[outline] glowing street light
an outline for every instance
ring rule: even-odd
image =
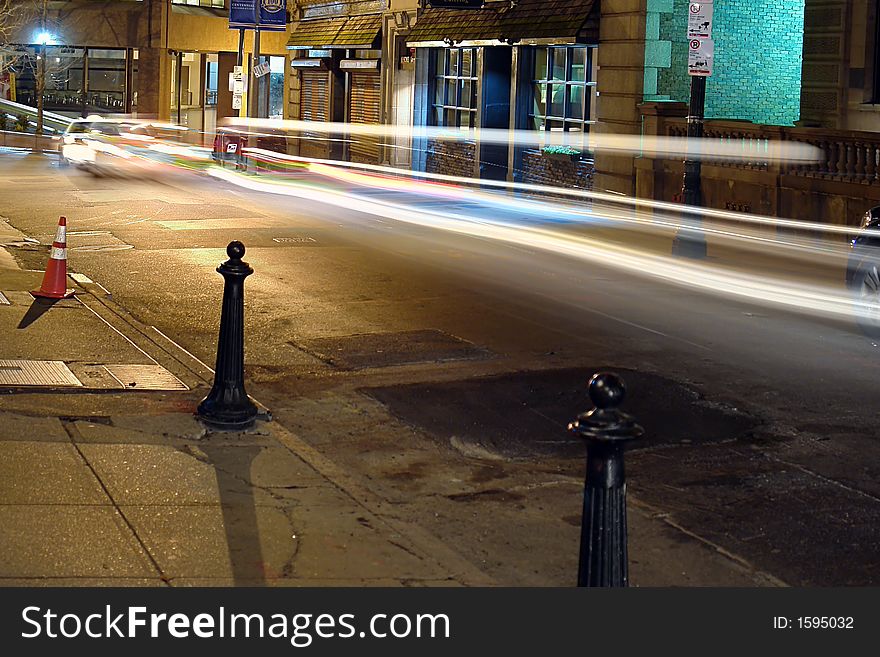
[[[34,43],[41,46],[58,45],[59,43],[58,37],[49,32],[44,30],[39,30],[35,35]]]

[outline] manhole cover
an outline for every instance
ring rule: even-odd
[[[314,243],[317,241],[310,237],[277,237],[272,240],[277,243]]]
[[[188,387],[168,370],[159,365],[124,364],[122,365],[104,365],[104,369],[124,388],[130,390],[188,390]]]
[[[0,293],[0,305],[10,305],[10,303],[6,296],[1,292]]]
[[[568,433],[566,425],[591,407],[585,384],[593,373],[602,369],[579,368],[561,370],[526,372],[432,384],[418,384],[363,389],[365,393],[385,404],[395,416],[446,443],[452,440],[511,458],[537,456],[584,457],[585,448],[581,440]],[[632,444],[634,449],[666,444],[702,444],[736,438],[755,426],[758,420],[741,412],[705,402],[696,392],[674,381],[657,375],[616,369],[626,381],[628,392],[622,410],[633,415],[645,430],[645,438]]]
[[[82,384],[62,361],[0,360],[0,386],[49,386],[82,387]]]
[[[467,341],[435,329],[391,333],[363,334],[312,340],[302,344],[290,343],[339,369],[352,370],[438,361],[485,358],[491,353]]]

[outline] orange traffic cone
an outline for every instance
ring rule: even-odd
[[[66,217],[62,216],[59,221],[43,280],[40,289],[32,292],[33,296],[57,299],[69,298],[74,295],[74,290],[66,288],[67,270],[66,223]]]

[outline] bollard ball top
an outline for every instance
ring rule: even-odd
[[[622,378],[613,373],[607,372],[601,372],[594,375],[590,380],[588,386],[588,390],[590,399],[597,409],[612,409],[618,407],[623,401],[626,395],[626,386]]]
[[[245,247],[243,243],[237,240],[232,240],[228,245],[226,250],[229,258],[235,260],[239,260],[244,257],[245,251]]]

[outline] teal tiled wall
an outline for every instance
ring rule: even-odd
[[[714,72],[707,80],[706,118],[742,119],[769,125],[792,125],[799,117],[803,32],[804,0],[716,0],[714,4],[713,33],[715,44]],[[645,99],[688,101],[691,77],[687,75],[687,42],[686,31],[688,2],[684,0],[647,0]],[[668,52],[668,63],[656,55]]]

